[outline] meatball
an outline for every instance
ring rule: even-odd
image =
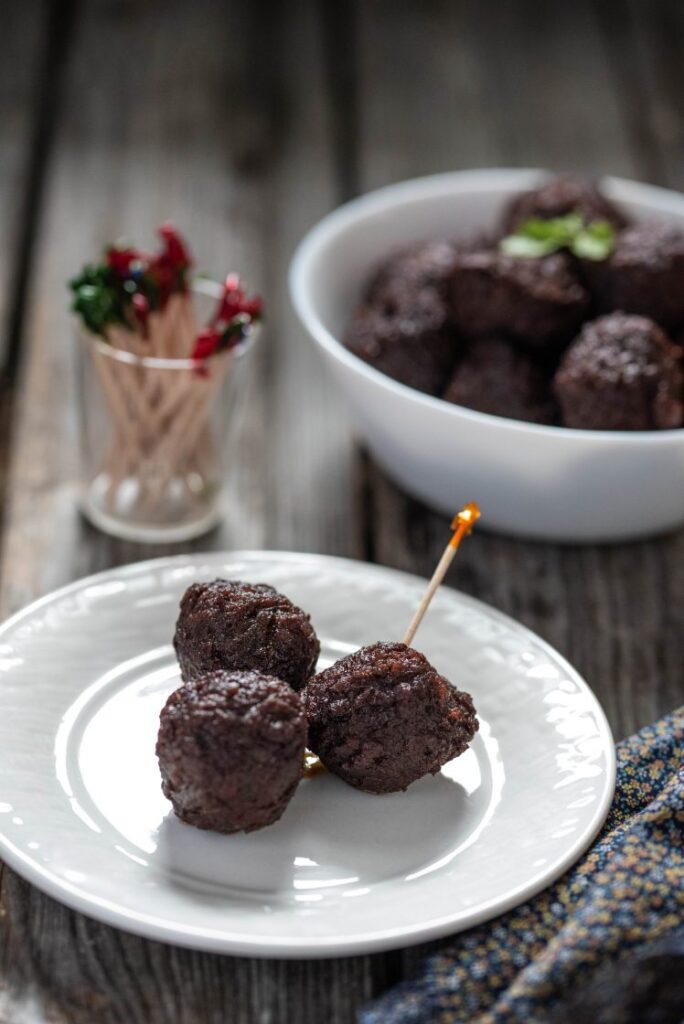
[[[660,224],[647,224],[630,228],[618,236],[612,253],[606,261],[583,261],[583,273],[600,311],[620,310],[652,318],[668,331],[684,325],[684,233],[672,227]]]
[[[578,338],[567,351],[555,376],[553,387],[560,406],[564,425],[577,428],[615,430],[642,430],[675,428],[682,425],[684,413],[682,372],[679,361],[680,351],[654,322],[646,318],[617,312],[587,323]]]
[[[312,679],[303,694],[309,726],[309,746],[329,770],[354,787],[370,793],[386,793],[403,790],[427,773],[437,774],[441,766],[464,751],[479,728],[471,696],[457,690],[433,668],[422,654],[400,643],[376,643],[342,659]]]
[[[541,258],[519,258],[506,255],[496,250],[483,250],[476,252],[459,254],[456,259],[451,281],[452,318],[458,330],[465,336],[473,337],[500,333],[514,337],[533,350],[546,353],[572,338],[584,318],[588,305],[588,295],[576,276],[569,260],[564,254],[558,253]]]
[[[368,304],[380,307],[388,305],[405,307],[415,300],[416,295],[426,290],[436,293],[446,300],[448,295],[448,283],[456,249],[455,245],[447,241],[434,241],[418,244],[396,251],[378,267],[366,290],[365,296]]]
[[[551,424],[557,421],[557,413],[546,374],[525,354],[517,350],[510,342],[498,337],[488,337],[475,340],[457,366],[443,396],[446,401],[489,414],[536,423]]]
[[[182,599],[174,639],[174,645],[184,681],[221,669],[254,669],[282,679],[296,690],[301,689],[315,669],[320,651],[320,645],[308,615],[269,585],[217,579],[212,582],[196,583],[189,587]]]
[[[581,213],[586,224],[598,220],[609,221],[617,230],[626,226],[627,220],[618,208],[603,195],[594,181],[579,176],[565,175],[550,179],[537,188],[517,195],[506,208],[503,219],[504,234],[510,234],[527,221],[534,218],[549,219],[563,216],[573,213]]]
[[[306,720],[300,696],[281,680],[252,670],[214,672],[188,682],[171,694],[162,710],[156,749],[162,778],[162,789],[180,819],[199,828],[225,833],[257,830],[273,823],[281,817],[302,775],[306,736]]]
[[[345,344],[350,351],[380,371],[400,382],[428,394],[439,394],[443,389],[455,359],[455,343],[450,329],[447,305],[442,297],[434,290],[424,289],[415,293],[411,302],[393,302],[388,299],[385,305],[364,305],[357,310],[346,333]]]

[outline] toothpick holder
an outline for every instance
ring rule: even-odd
[[[212,306],[221,288],[205,281],[186,296],[173,295],[163,312],[151,314],[147,335],[112,327],[106,341],[79,327],[78,355],[82,469],[81,504],[83,513],[96,527],[114,536],[144,542],[162,543],[185,541],[211,530],[222,515],[222,493],[228,468],[226,454],[244,403],[243,364],[245,352],[252,347],[257,328],[252,327],[248,335],[235,347],[198,362],[186,357],[207,303]]]

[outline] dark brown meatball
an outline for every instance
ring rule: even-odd
[[[161,713],[156,750],[162,778],[162,789],[180,819],[199,828],[225,833],[257,830],[280,819],[302,775],[306,736],[306,721],[301,699],[285,682],[255,671],[218,671],[184,684],[169,697]]]
[[[510,234],[527,221],[534,218],[549,219],[564,216],[571,213],[581,213],[586,224],[596,220],[606,220],[619,230],[627,224],[627,219],[619,209],[604,196],[594,181],[579,176],[563,175],[551,179],[536,188],[518,195],[511,201],[504,212],[503,223],[504,234]]]
[[[406,789],[410,784],[428,773],[436,774],[442,766],[465,750],[479,727],[470,695],[457,690],[433,668],[422,654],[400,643],[376,643],[342,659],[312,679],[303,694],[309,726],[309,746],[329,770],[354,787],[372,793],[387,793]]]
[[[365,299],[368,304],[380,307],[389,305],[393,307],[410,305],[419,293],[427,289],[438,294],[446,301],[448,294],[448,284],[456,249],[455,245],[447,241],[433,241],[413,245],[394,252],[377,268],[365,292]]]
[[[519,351],[509,342],[498,337],[476,339],[458,364],[443,397],[446,401],[489,414],[536,423],[551,424],[557,421],[557,413],[547,376],[526,354]]]
[[[617,312],[586,324],[578,338],[566,352],[554,379],[554,390],[560,406],[564,425],[577,428],[615,430],[642,430],[675,428],[682,425],[684,412],[682,374],[679,362],[680,352],[654,322],[643,317]]]
[[[483,250],[475,253],[459,254],[455,261],[451,284],[452,318],[457,329],[466,337],[500,334],[512,336],[533,350],[547,352],[573,337],[588,308],[588,296],[575,274],[567,257],[559,253],[541,258],[518,258],[506,255],[497,250]]]
[[[297,690],[302,688],[315,669],[320,651],[320,645],[309,616],[271,586],[218,579],[212,582],[196,583],[190,586],[182,598],[174,639],[174,645],[184,680],[189,680],[219,669],[254,669],[282,679]]]
[[[380,371],[408,386],[430,394],[437,394],[443,390],[455,357],[455,343],[450,327],[446,303],[435,290],[424,289],[415,294],[411,302],[392,303],[388,300],[384,305],[364,305],[357,310],[345,335],[345,344],[350,351]]]
[[[583,261],[583,273],[600,310],[606,312],[618,310],[650,317],[667,330],[684,326],[684,233],[672,227],[660,224],[648,224],[630,228],[618,236],[612,253],[606,261]]]

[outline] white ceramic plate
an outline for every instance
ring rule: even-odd
[[[159,710],[179,679],[170,642],[179,598],[190,581],[220,576],[270,582],[308,610],[322,640],[323,665],[367,642],[400,636],[425,585],[420,579],[376,566],[314,555],[240,552],[179,557],[134,565],[82,580],[41,600],[6,623],[0,631],[0,854],[22,876],[67,905],[108,923],[153,938],[224,953],[285,957],[345,955],[409,944],[459,930],[492,917],[527,898],[553,880],[585,850],[604,820],[614,789],[614,747],[603,712],[587,685],[567,662],[532,633],[479,602],[447,589],[440,590],[415,642],[443,673],[474,696],[482,727],[471,749],[437,775],[417,782],[406,793],[379,797],[359,793],[331,776],[305,779],[280,822],[256,834],[228,837],[202,832],[177,821],[162,795],[154,750]]]

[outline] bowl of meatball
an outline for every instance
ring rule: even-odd
[[[381,466],[409,493],[446,514],[468,498],[477,498],[489,529],[523,537],[570,542],[618,541],[660,533],[684,524],[684,195],[612,177],[598,181],[534,170],[480,170],[443,174],[389,186],[344,205],[320,221],[300,243],[289,270],[292,301],[306,331],[322,353],[350,407],[358,434]]]

